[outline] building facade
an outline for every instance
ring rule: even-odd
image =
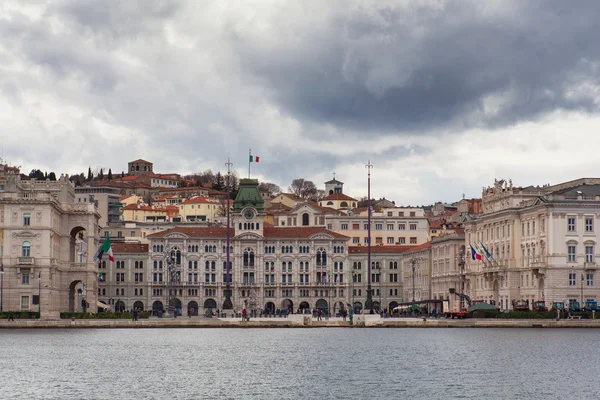
[[[544,300],[549,308],[552,302],[584,301],[588,299],[598,299],[597,266],[599,231],[597,225],[600,219],[600,179],[585,178],[552,186],[548,185],[540,187],[513,187],[512,182],[496,181],[494,186],[483,189],[482,203],[483,213],[478,217],[465,222],[465,229],[467,250],[465,291],[473,298],[479,298],[497,305],[503,309],[511,309],[514,300],[527,300],[531,303]],[[482,261],[473,260],[470,244],[486,248],[492,257],[488,258],[485,253]]]
[[[0,195],[0,204],[3,211],[0,215],[0,221],[3,231],[1,263],[3,270],[1,300],[3,310],[20,310],[39,311],[42,318],[57,318],[60,311],[82,311],[87,304],[95,307],[97,285],[96,266],[92,259],[98,246],[99,214],[94,204],[76,202],[75,190],[67,175],[56,181],[21,180],[19,175],[7,177]]]
[[[464,271],[466,253],[464,232],[458,231],[441,235],[432,239],[431,244],[431,295],[433,300],[448,300],[450,308],[452,310],[455,302],[461,303],[460,299],[453,294],[449,294],[452,287],[457,293],[464,293],[465,277]]]
[[[404,297],[405,302],[414,301],[420,302],[431,299],[431,245],[430,241],[407,251],[403,254],[402,260]]]
[[[99,227],[105,227],[119,223],[121,219],[121,188],[102,186],[82,186],[80,187],[75,187],[76,201],[78,203],[96,202],[97,210],[100,214]]]

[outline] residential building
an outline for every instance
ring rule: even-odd
[[[104,227],[114,224],[118,224],[121,219],[121,203],[120,199],[121,195],[121,189],[119,188],[108,186],[95,186],[87,185],[85,186],[75,187],[76,202],[81,203],[94,202],[100,215],[99,226]]]
[[[371,219],[371,235],[372,245],[411,245],[416,246],[429,241],[429,223],[422,208],[414,208],[398,207],[389,209],[383,209],[379,212],[372,212]],[[340,215],[326,215],[326,228],[349,237],[349,245],[356,246],[365,246],[368,242],[368,216],[366,210],[360,214]]]
[[[432,242],[428,242],[417,246],[409,250],[404,253],[402,259],[404,298],[406,302],[413,301],[423,301],[431,299],[431,253]]]
[[[412,248],[408,246],[371,246],[371,268],[370,272],[373,306],[375,310],[392,310],[404,301],[402,258],[404,253]],[[348,253],[348,264],[351,268],[352,277],[351,284],[351,303],[357,311],[363,309],[367,299],[367,292],[369,280],[368,257],[368,246],[350,246]]]
[[[214,222],[217,216],[224,214],[224,210],[221,204],[221,200],[217,199],[200,196],[196,196],[181,202],[178,207],[179,214],[182,222],[204,221],[209,222]]]
[[[450,309],[453,309],[455,302],[458,302],[460,310],[460,305],[465,306],[458,297],[450,293],[451,287],[458,293],[464,293],[465,277],[464,271],[466,253],[465,246],[465,236],[463,230],[458,230],[454,232],[448,232],[436,237],[432,238],[431,245],[431,298],[434,300],[448,300]]]
[[[179,208],[176,206],[158,207],[146,205],[142,203],[137,204],[131,204],[122,208],[122,221],[127,222],[166,222],[171,221],[179,215]]]
[[[131,175],[138,175],[153,174],[153,163],[142,159],[137,159],[139,160],[132,161],[128,163],[128,173]]]
[[[482,195],[483,214],[464,222],[467,250],[465,292],[473,298],[483,299],[504,309],[511,309],[515,300],[545,301],[548,306],[553,302],[584,301],[588,299],[598,299],[597,264],[598,249],[596,245],[600,239],[600,231],[597,227],[600,211],[600,178],[584,178],[556,185],[513,187],[510,181],[496,180],[493,186],[484,188]],[[484,252],[483,261],[472,260],[471,244]],[[493,257],[486,258],[484,246]]]

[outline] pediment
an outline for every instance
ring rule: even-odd
[[[311,240],[332,240],[335,238],[332,235],[323,233],[317,233],[319,234],[315,234],[310,237]]]
[[[236,239],[241,240],[262,240],[263,238],[262,236],[252,232],[244,232],[237,235],[235,237]]]
[[[189,237],[189,236],[182,233],[177,232],[173,232],[165,235],[164,238],[173,239],[188,239]]]

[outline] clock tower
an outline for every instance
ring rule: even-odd
[[[233,207],[233,227],[235,231],[235,237],[246,232],[263,236],[264,220],[265,216],[264,209],[264,202],[258,189],[258,180],[254,179],[240,179],[239,184],[239,189]]]

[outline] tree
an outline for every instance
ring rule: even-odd
[[[225,180],[223,176],[220,172],[220,171],[216,174],[215,179],[215,181],[212,186],[212,189],[220,191],[224,191],[227,189],[226,186]]]
[[[273,183],[267,182],[263,182],[259,184],[258,189],[261,193],[268,193],[269,196],[273,196],[278,194],[281,193],[281,188],[277,185]]]
[[[90,181],[94,178],[93,177],[91,167],[89,167],[88,170],[87,180]]]
[[[317,189],[314,183],[311,181],[306,180],[302,178],[297,178],[292,181],[292,183],[288,189],[291,193],[301,198],[306,199],[316,197],[317,193]]]
[[[121,178],[124,178],[125,176],[124,171],[122,171],[121,176]]]
[[[112,181],[113,177],[112,172],[113,171],[109,168],[107,179],[110,181]]]
[[[98,174],[99,181],[100,180],[104,179],[104,175],[103,170],[101,167]]]
[[[48,175],[48,179],[51,181],[55,181],[57,180],[56,175],[54,172],[50,172]]]
[[[36,179],[41,180],[45,179],[45,175],[41,170],[37,169],[32,169],[28,176],[31,179]]]

